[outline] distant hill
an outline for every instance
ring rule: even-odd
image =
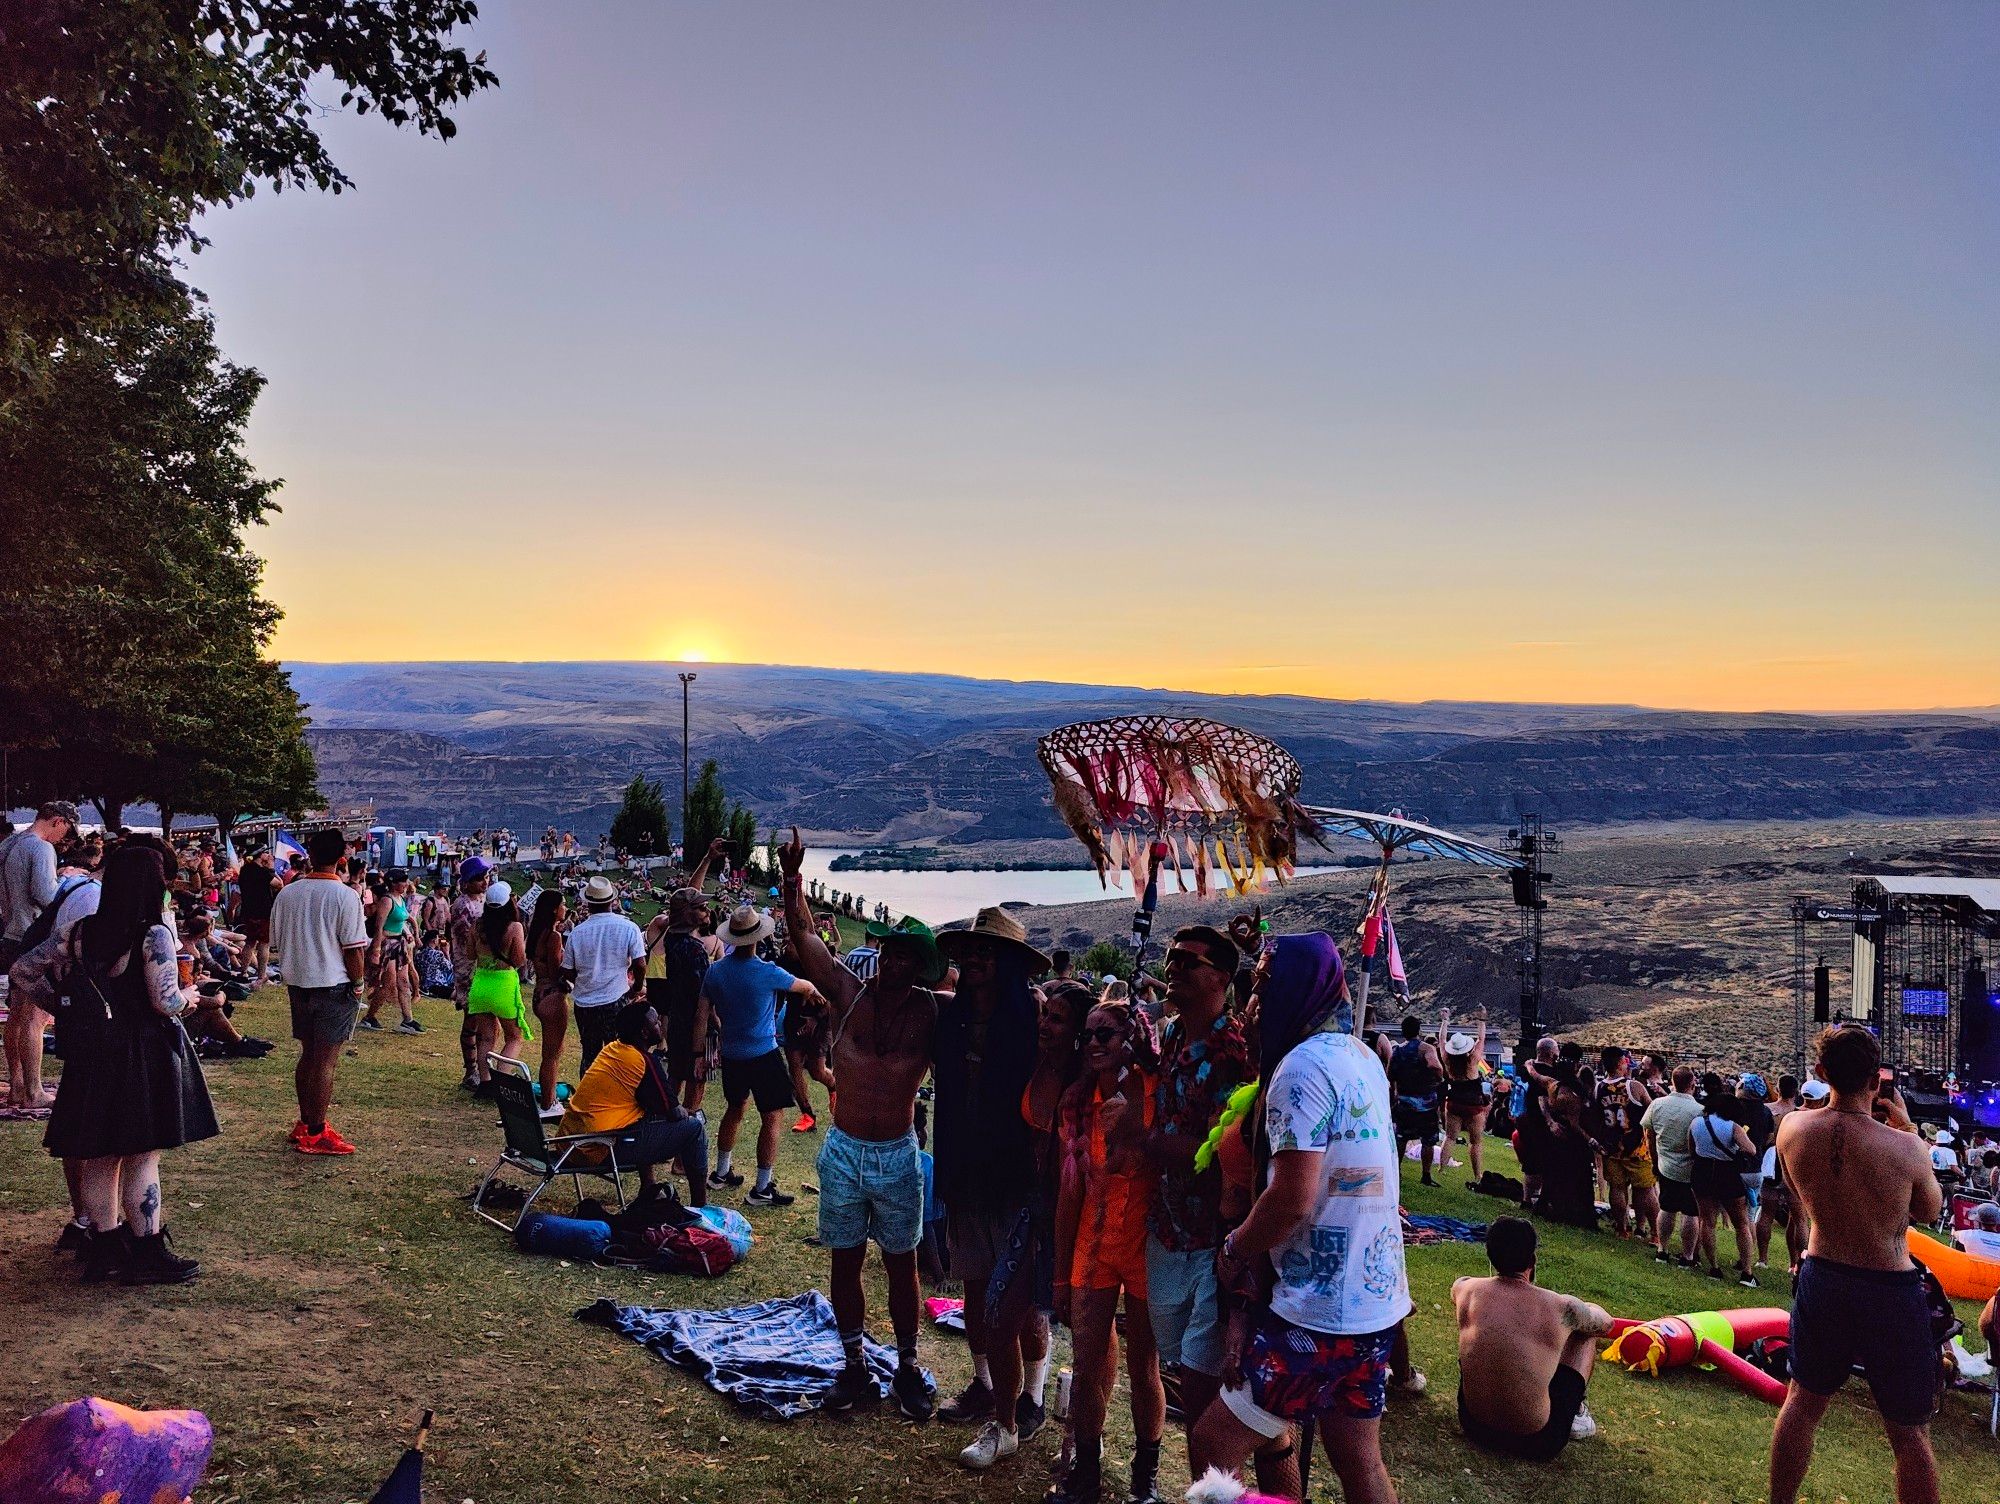
[[[693,760],[717,759],[729,788],[769,823],[796,823],[822,836],[963,843],[1060,835],[1033,746],[1047,728],[1086,717],[1142,712],[1203,714],[1274,737],[1302,762],[1309,802],[1404,810],[1436,822],[1495,827],[1533,810],[1556,822],[1968,814],[2000,811],[2000,710],[1833,717],[1665,712],[1627,706],[1321,700],[1299,696],[1222,696],[1127,688],[760,665],[700,665],[691,698]],[[592,836],[607,823],[620,787],[638,770],[677,784],[681,755],[680,665],[655,663],[373,664],[289,664],[311,714],[323,789],[335,800],[372,800],[386,821],[457,829],[505,824],[522,833],[553,823]]]

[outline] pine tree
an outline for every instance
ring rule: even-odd
[[[611,823],[609,834],[613,848],[641,857],[663,854],[670,850],[671,838],[670,826],[661,782],[639,774],[625,788],[620,806]]]

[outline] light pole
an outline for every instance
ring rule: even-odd
[[[683,865],[690,865],[693,860],[688,834],[689,794],[689,688],[698,676],[695,672],[681,671],[678,675],[683,692],[683,794],[682,817],[683,843]]]

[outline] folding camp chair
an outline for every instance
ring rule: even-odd
[[[608,1180],[616,1190],[620,1210],[627,1205],[617,1153],[618,1133],[549,1136],[533,1087],[524,1067],[518,1074],[511,1068],[519,1063],[490,1056],[491,1079],[506,1141],[500,1154],[473,1196],[474,1209],[482,1219],[512,1233],[552,1181],[567,1175],[580,1202],[582,1198],[581,1175]],[[486,1192],[502,1169],[510,1167],[538,1178],[538,1184],[529,1192],[512,1224],[485,1210]],[[601,1150],[601,1158],[588,1151]]]

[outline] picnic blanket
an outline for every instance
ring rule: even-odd
[[[1469,1221],[1441,1215],[1404,1213],[1402,1219],[1405,1245],[1421,1246],[1446,1242],[1484,1243],[1489,1224]]]
[[[600,1301],[576,1313],[577,1319],[610,1327],[697,1376],[752,1415],[781,1421],[819,1409],[845,1363],[831,1304],[817,1289],[800,1294],[722,1310],[658,1310]],[[865,1361],[879,1388],[885,1390],[896,1369],[895,1349],[871,1338],[864,1338]]]

